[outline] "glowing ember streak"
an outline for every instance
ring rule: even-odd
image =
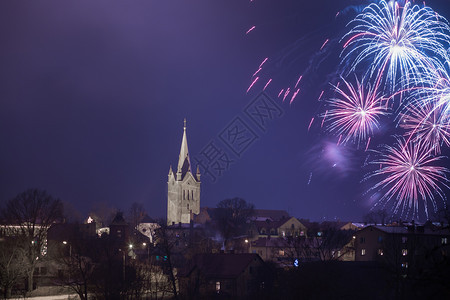
[[[259,69],[251,76],[253,77],[259,73],[262,69],[261,68],[257,68]]]
[[[324,93],[324,91],[322,90],[318,98],[318,100],[319,102]]]
[[[256,26],[252,26],[246,33],[246,36],[248,34],[256,28]]]
[[[267,87],[270,83],[271,83],[272,79],[269,79],[267,83],[265,85],[263,89],[263,92]]]
[[[324,47],[329,41],[329,39],[326,39],[322,46],[321,46],[320,50],[322,50]]]
[[[311,126],[314,120],[314,117],[313,117],[310,122],[308,128],[308,133],[309,131]]]
[[[259,77],[256,77],[248,88],[246,92],[247,94],[249,91],[257,81],[258,81]]]
[[[260,67],[261,69],[264,64],[268,59],[268,57],[266,57],[261,63],[259,66],[259,69]]]
[[[365,176],[365,181],[374,177],[382,179],[372,187],[368,191],[384,191],[384,194],[376,205],[380,205],[385,206],[391,203],[394,214],[406,215],[406,217],[419,218],[419,201],[421,201],[428,219],[428,206],[431,202],[435,212],[437,209],[435,195],[439,196],[442,200],[446,198],[441,189],[442,185],[448,188],[448,180],[446,176],[448,169],[444,167],[436,166],[437,162],[444,158],[441,156],[435,156],[431,155],[431,149],[426,149],[422,143],[406,143],[403,137],[397,135],[395,146],[383,145],[381,151],[375,151],[377,157],[369,164],[376,165],[380,164],[381,168],[370,173]]]
[[[290,88],[288,88],[285,92],[284,94],[283,101],[284,102],[290,91]]]
[[[290,104],[292,104],[292,103],[299,92],[300,90],[301,89],[297,89],[293,94],[290,101]]]
[[[295,85],[295,87],[296,89],[298,85],[301,80],[303,75],[299,76],[299,77]]]
[[[369,137],[366,145],[365,152],[367,151],[370,143],[371,137]]]
[[[281,89],[278,95],[278,99],[280,97],[284,90],[285,89]]]
[[[328,110],[326,110],[325,114],[321,123],[321,128],[322,128],[324,123],[327,116]]]

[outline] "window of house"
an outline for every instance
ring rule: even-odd
[[[295,225],[293,224],[291,224],[291,229],[294,229],[295,227]]]
[[[407,243],[407,238],[408,237],[404,236],[402,238],[402,243]]]
[[[193,190],[191,190],[191,198],[193,201],[194,197]]]
[[[402,249],[402,254],[403,256],[407,256],[408,252],[408,250],[406,249]]]
[[[383,236],[378,236],[378,240],[377,238],[378,243],[382,243],[383,241]]]
[[[183,190],[183,200],[185,200],[185,190]]]
[[[189,202],[187,205],[187,209],[189,210]]]
[[[284,250],[279,250],[279,254],[280,256],[284,256],[285,254]]]
[[[220,293],[220,290],[221,286],[220,281],[217,281],[216,284],[216,293]]]
[[[405,262],[401,264],[401,267],[405,269],[409,268],[408,267],[408,263],[406,262]]]
[[[441,243],[444,245],[446,245],[448,243],[447,238],[448,237],[444,237],[441,239]]]
[[[363,244],[365,243],[365,237],[360,237],[360,243]]]
[[[378,255],[383,256],[384,254],[384,253],[383,249],[378,249]]]
[[[304,236],[304,231],[300,231],[300,236]]]
[[[366,249],[362,249],[361,252],[361,256],[367,255],[366,254]]]

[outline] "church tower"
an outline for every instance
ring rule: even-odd
[[[186,120],[184,120],[184,128],[183,135],[179,157],[178,165],[175,174],[173,171],[171,165],[170,167],[168,177],[168,189],[167,212],[167,224],[169,225],[181,223],[190,223],[193,217],[193,214],[199,214],[200,210],[200,173],[198,167],[195,176],[191,170],[191,165],[190,161],[186,133]]]

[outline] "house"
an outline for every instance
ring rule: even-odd
[[[424,263],[424,259],[432,257],[436,262],[450,254],[450,248],[449,244],[450,238],[450,233],[448,228],[438,228],[430,226],[418,226],[413,223],[399,226],[369,226],[355,233],[355,261],[383,261],[405,270],[413,264],[416,265]]]
[[[297,218],[293,217],[283,218],[275,221],[271,219],[265,219],[264,221],[259,219],[254,220],[248,232],[249,237],[255,240],[261,237],[266,237],[270,236],[275,237],[303,236],[307,236],[307,229]]]
[[[216,253],[218,254],[199,254],[194,256],[190,265],[182,270],[178,273],[181,296],[185,298],[193,298],[197,299],[201,298],[210,299],[216,297],[234,299],[243,299],[249,297],[260,295],[268,283],[268,273],[265,264],[261,258],[256,254]]]

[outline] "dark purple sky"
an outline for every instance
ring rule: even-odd
[[[214,183],[204,174],[201,193],[201,206],[215,207],[220,200],[237,196],[255,204],[257,208],[282,209],[299,218],[360,220],[370,207],[365,185],[360,183],[363,174],[361,153],[350,148],[335,150],[335,137],[327,137],[315,126],[307,133],[310,119],[322,109],[317,99],[322,89],[326,89],[338,62],[338,53],[331,48],[345,31],[345,24],[356,12],[348,7],[365,2],[325,0],[313,1],[238,0],[142,1],[41,0],[37,1],[0,1],[0,200],[8,200],[27,188],[38,187],[70,203],[86,217],[93,204],[102,202],[126,211],[133,202],[141,202],[152,217],[165,216],[168,165],[176,165],[182,136],[183,118],[187,118],[187,130],[191,162],[210,141],[218,141],[220,134],[235,117],[241,117],[259,136]],[[268,123],[264,133],[247,119],[243,110],[261,90],[268,78],[274,78],[266,93],[283,109],[283,114]],[[306,74],[302,80],[301,91],[292,105],[277,98],[280,89],[294,84],[300,74]],[[246,95],[252,75],[265,57],[269,57],[259,83]],[[449,19],[449,7],[445,0],[429,0],[427,4]],[[330,38],[329,48],[318,57],[317,53],[326,38]],[[246,36],[245,32],[254,25],[255,29]],[[341,11],[340,17],[335,19],[336,11]]]

